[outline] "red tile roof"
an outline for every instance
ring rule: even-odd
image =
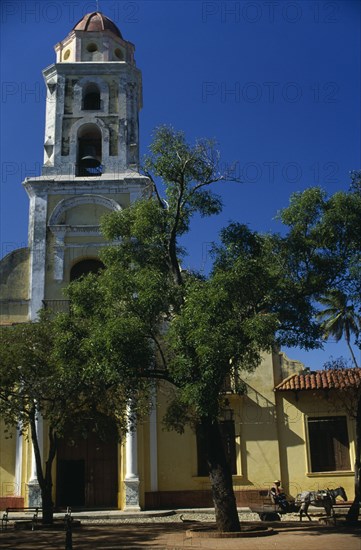
[[[275,387],[275,391],[286,391],[291,390],[295,391],[329,389],[344,389],[348,387],[361,387],[361,368],[349,368],[351,369],[337,370],[332,370],[316,371],[307,373],[291,375]]]

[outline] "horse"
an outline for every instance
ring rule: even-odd
[[[333,507],[336,501],[337,496],[341,496],[345,502],[347,500],[347,496],[343,487],[337,487],[339,488],[314,491],[305,491],[297,495],[294,503],[301,508],[299,509],[300,515],[300,521],[302,521],[303,514],[305,514],[311,522],[311,518],[308,513],[308,509],[310,505],[324,508],[328,518],[333,517],[335,523],[335,513]]]

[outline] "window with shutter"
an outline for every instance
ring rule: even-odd
[[[310,450],[311,468],[311,472],[320,472],[346,470],[350,470],[349,442],[347,426],[347,420],[345,416],[328,416],[324,417],[308,417],[308,423],[309,445]]]

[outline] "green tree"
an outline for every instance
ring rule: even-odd
[[[59,413],[59,407],[64,407],[68,400],[72,400],[72,394],[66,395],[68,388],[62,385],[62,378],[56,365],[49,357],[49,349],[52,344],[53,334],[44,320],[38,323],[22,324],[1,328],[0,367],[0,413],[7,426],[18,426],[22,433],[30,437],[33,445],[38,480],[41,492],[44,523],[51,523],[53,516],[52,487],[52,465],[56,452],[58,431],[55,427],[59,423],[60,432],[63,419],[63,415]],[[43,468],[36,423],[39,414],[48,419],[48,455]]]
[[[351,179],[350,190],[356,192],[360,194],[361,192],[361,170],[351,170],[350,175]]]
[[[59,440],[70,431],[77,437],[84,438],[90,431],[95,432],[103,439],[108,436],[108,423],[103,420],[111,417],[115,422],[120,436],[128,429],[129,419],[124,415],[129,396],[123,393],[124,385],[120,384],[114,371],[110,372],[95,365],[90,365],[85,361],[90,343],[86,337],[87,331],[85,326],[72,324],[70,331],[67,316],[52,318],[42,312],[37,322],[19,324],[0,328],[1,343],[0,350],[0,414],[7,427],[17,427],[23,435],[31,439],[34,451],[37,477],[41,493],[43,516],[43,523],[53,523],[52,476],[52,467],[56,454]],[[37,420],[40,416],[43,420],[43,425],[47,435],[47,456],[43,459],[37,431]],[[69,352],[75,346],[79,347],[75,362],[69,355]],[[137,397],[136,389],[131,396]],[[145,409],[140,400],[138,405]]]
[[[352,180],[349,192],[339,192],[328,198],[325,192],[318,188],[312,188],[292,196],[289,207],[280,214],[281,220],[290,227],[287,238],[288,254],[294,265],[294,273],[313,287],[313,301],[316,311],[316,316],[322,335],[327,338],[332,335],[338,340],[345,336],[355,367],[361,368],[351,347],[350,340],[353,333],[357,348],[361,350],[360,329],[361,303],[361,214],[360,171],[351,172]],[[340,388],[337,392],[337,402],[342,402],[350,417],[354,418],[356,423],[355,498],[347,518],[353,521],[357,520],[361,495],[360,485],[361,445],[361,395],[358,383],[351,387]],[[328,362],[327,368],[347,368],[344,359]],[[321,311],[323,305],[328,306]]]
[[[64,320],[70,335],[74,327],[86,326],[87,355],[86,360],[92,372],[103,369],[123,385],[130,399],[133,389],[143,391],[139,381],[160,380],[168,382],[174,389],[165,420],[169,427],[182,431],[187,423],[199,426],[204,438],[218,526],[221,531],[239,530],[239,523],[231,477],[221,442],[218,422],[222,405],[222,391],[226,378],[236,370],[257,368],[263,351],[269,351],[281,343],[309,348],[321,345],[321,330],[315,319],[316,309],[313,298],[330,278],[329,271],[319,259],[322,255],[312,258],[314,247],[298,229],[299,217],[306,212],[293,202],[294,215],[289,213],[290,237],[260,235],[241,224],[232,224],[222,232],[220,245],[214,248],[214,267],[208,279],[181,269],[180,239],[189,228],[192,216],[196,213],[205,216],[220,212],[221,200],[208,189],[212,183],[227,178],[218,171],[218,157],[211,142],[203,141],[192,147],[186,143],[183,134],[167,128],[160,128],[156,134],[145,166],[151,185],[148,199],[140,200],[130,207],[105,218],[102,227],[105,236],[116,244],[104,250],[102,259],[106,267],[98,277],[90,277],[71,285],[68,291],[72,305],[70,318]],[[64,349],[71,361],[78,361],[79,345],[71,346],[71,335]],[[318,191],[307,199],[311,211],[317,210]],[[166,198],[162,198],[157,182],[159,178],[164,185]],[[138,351],[140,358],[132,357],[130,349]]]

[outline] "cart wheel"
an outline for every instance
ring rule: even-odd
[[[264,512],[259,514],[261,521],[281,521],[281,518],[279,514],[275,512]]]

